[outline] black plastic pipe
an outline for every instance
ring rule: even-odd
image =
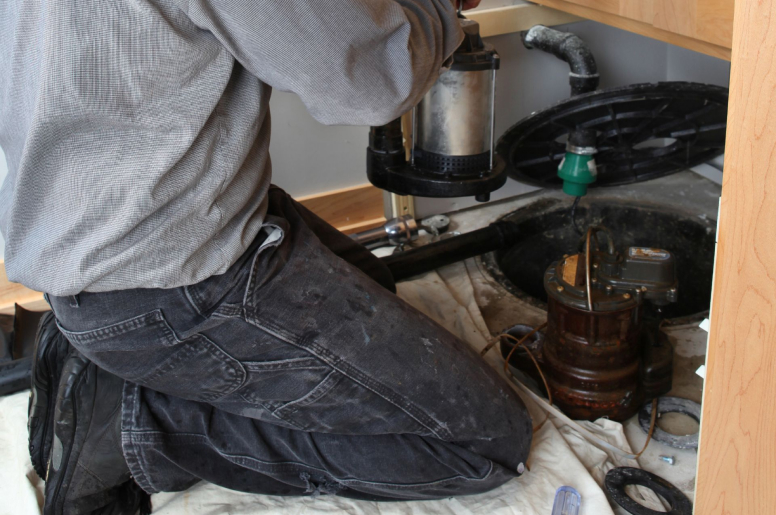
[[[524,45],[530,49],[536,48],[552,54],[569,64],[570,68],[569,81],[571,86],[572,96],[597,90],[599,82],[599,76],[594,56],[585,42],[575,34],[562,32],[539,24],[521,34]]]
[[[447,265],[486,253],[511,247],[518,243],[520,234],[516,224],[502,221],[493,223],[487,227],[458,236],[452,237],[413,249],[381,258],[391,271],[395,281],[399,281]]]

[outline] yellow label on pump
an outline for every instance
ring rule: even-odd
[[[575,254],[566,258],[563,263],[562,276],[563,281],[573,286],[576,286],[576,278],[579,259],[579,254]]]

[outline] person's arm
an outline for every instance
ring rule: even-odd
[[[415,105],[436,80],[445,61],[461,43],[462,34],[456,14],[456,0],[181,0],[182,6],[196,25],[211,32],[246,69],[271,86],[296,93],[316,119],[325,124],[380,125],[394,119]]]

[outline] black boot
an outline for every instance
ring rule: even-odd
[[[53,438],[53,419],[58,388],[65,360],[71,349],[69,342],[59,330],[52,312],[47,312],[41,320],[36,338],[31,374],[32,378],[30,399],[28,409],[29,451],[34,470],[44,480]]]
[[[89,514],[130,515],[150,513],[150,499],[132,479],[121,449],[121,405],[124,380],[102,370],[74,350],[65,362],[56,403],[54,435],[45,488],[44,515],[80,515]]]

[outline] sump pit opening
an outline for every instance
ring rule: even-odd
[[[607,199],[597,199],[581,202],[576,211],[575,218],[578,227],[583,229],[592,224],[603,225],[612,231],[619,252],[633,246],[661,248],[672,252],[676,257],[679,292],[679,301],[662,309],[668,319],[682,319],[686,317],[699,317],[709,309],[711,293],[715,246],[716,223],[700,214],[680,211],[672,207],[648,203],[637,204]],[[578,251],[581,236],[571,223],[570,212],[571,202],[544,199],[506,215],[503,219],[516,223],[525,237],[512,248],[487,255],[483,259],[490,274],[512,293],[542,307],[548,299],[543,286],[543,275],[549,265],[566,254],[572,254]]]

